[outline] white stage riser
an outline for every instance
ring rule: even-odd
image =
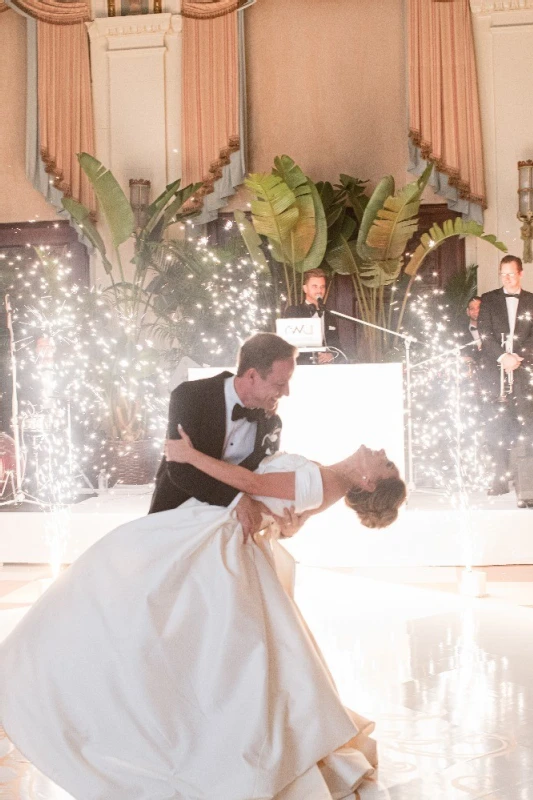
[[[360,526],[351,512],[340,504],[320,517],[310,520],[298,535],[284,544],[301,564],[325,567],[382,566],[432,566],[533,564],[533,511],[512,508],[475,510],[468,515],[454,510],[406,510],[392,527],[379,531],[369,530]],[[0,515],[0,563],[71,563],[85,550],[112,529],[145,513],[148,501],[146,497],[134,498],[130,512],[112,513],[99,512],[87,513],[76,511],[62,518],[62,532],[54,531],[49,516],[41,513],[5,513]],[[56,542],[55,548],[50,545],[51,534]]]

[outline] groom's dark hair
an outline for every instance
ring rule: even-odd
[[[280,360],[288,360],[297,356],[298,349],[274,333],[258,333],[244,342],[239,352],[237,368],[237,377],[242,376],[248,369],[253,368],[257,370],[263,379],[270,373],[274,362]]]

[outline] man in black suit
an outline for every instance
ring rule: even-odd
[[[472,347],[472,353],[481,350],[481,341],[478,326],[478,321],[481,304],[481,296],[474,296],[468,303],[466,310],[466,314],[468,318],[468,322],[465,327],[467,335],[465,339],[465,343],[469,342],[473,340],[479,343],[477,347]]]
[[[265,456],[277,452],[282,422],[275,412],[280,398],[289,394],[289,381],[294,371],[297,349],[272,333],[259,333],[247,340],[240,350],[236,377],[231,372],[223,372],[215,377],[182,383],[171,393],[167,439],[179,439],[178,424],[189,435],[195,447],[208,455],[255,470]],[[228,506],[238,493],[235,489],[211,478],[190,465],[163,459],[156,477],[156,484],[149,512],[154,513],[175,508],[191,497],[215,505]],[[237,517],[242,524],[245,536],[254,532],[259,515],[259,505],[245,494],[236,507]]]
[[[462,357],[469,365],[471,377],[475,375],[476,367],[480,364],[481,358],[481,347],[482,343],[478,328],[478,320],[481,303],[481,296],[474,296],[468,303],[466,309],[466,314],[467,320],[463,320],[459,323],[456,333],[459,339],[460,346],[465,348],[461,350]],[[465,345],[471,345],[466,348]]]
[[[533,406],[531,380],[531,368],[533,364],[533,293],[524,290],[521,285],[523,269],[521,259],[507,254],[500,263],[500,275],[503,288],[482,294],[478,325],[482,340],[482,354],[486,389],[493,404],[494,418],[487,428],[488,442],[496,468],[496,477],[488,493],[493,495],[507,493],[510,474],[510,451],[513,450],[513,458],[533,455]],[[506,388],[512,380],[512,392],[505,395],[507,401],[501,400],[501,373],[503,367],[506,375]],[[523,507],[524,503],[519,500],[519,506]],[[516,488],[516,473],[514,477]]]
[[[304,303],[287,307],[283,314],[283,318],[307,318],[317,316],[323,318],[324,336],[324,342],[326,346],[340,349],[340,344],[337,327],[336,319],[324,306],[323,300],[326,292],[326,273],[321,269],[313,269],[304,273],[303,291],[305,298]],[[330,352],[319,352],[317,360],[319,364],[331,363],[334,359],[334,355]],[[302,353],[298,358],[298,364],[307,364],[312,363],[312,353]]]

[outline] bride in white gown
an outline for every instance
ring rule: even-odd
[[[242,529],[232,511],[240,496],[227,509],[190,500],[176,509],[154,514],[119,527],[95,544],[59,577],[5,641],[0,652],[0,720],[13,744],[41,771],[78,800],[334,800],[351,797],[373,767],[364,752],[372,726],[343,707],[321,655],[289,594],[282,587],[273,553],[282,547],[273,540],[272,524],[263,535],[243,543]],[[396,469],[383,454],[361,448],[353,457],[325,469],[298,456],[280,454],[262,463],[256,474],[219,462],[196,464],[202,471],[219,470],[226,482],[257,495],[277,515],[290,506],[298,513],[325,508],[350,490],[373,524],[381,514],[371,499],[387,483],[387,501],[377,503],[396,510],[406,495]],[[183,443],[180,458],[196,459],[196,452]]]

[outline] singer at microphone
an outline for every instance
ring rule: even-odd
[[[321,269],[313,269],[304,273],[303,291],[305,299],[303,303],[287,307],[283,314],[283,318],[306,318],[317,316],[323,318],[324,336],[324,343],[326,347],[341,349],[337,327],[337,319],[329,313],[325,306],[324,299],[326,292],[326,273]],[[330,352],[318,352],[317,357],[318,364],[327,364],[333,362],[335,356]],[[312,353],[301,353],[298,358],[298,364],[307,364],[314,363]]]

